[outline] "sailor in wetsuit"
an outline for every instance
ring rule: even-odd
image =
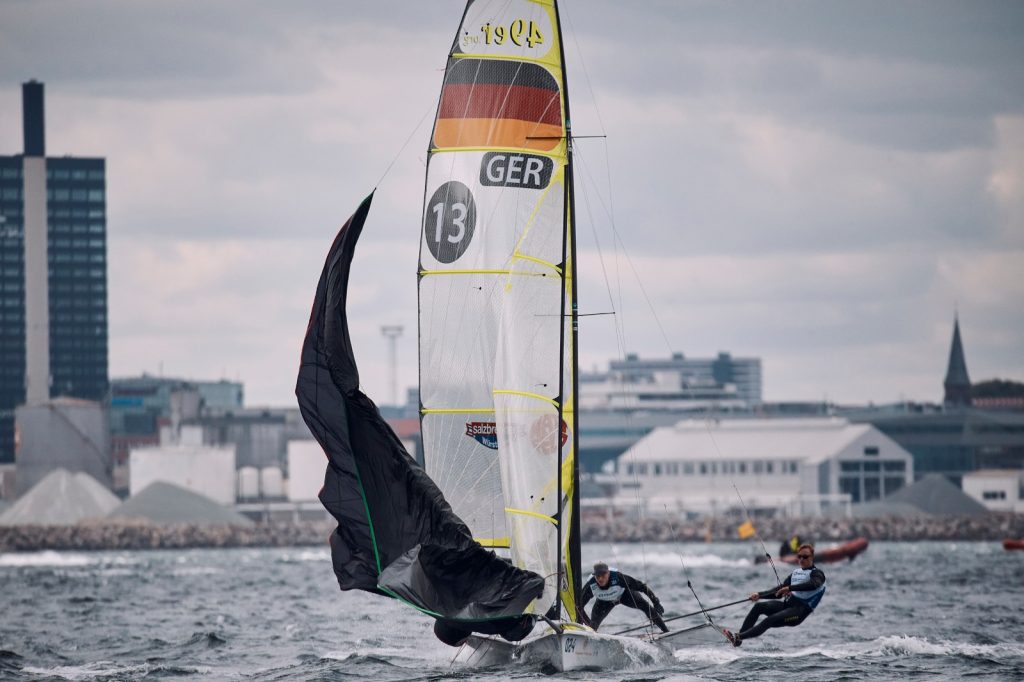
[[[811,614],[820,601],[825,591],[825,574],[814,565],[814,550],[811,544],[801,544],[797,551],[799,566],[779,587],[774,587],[759,593],[752,593],[749,598],[752,602],[757,602],[761,599],[782,599],[782,602],[761,602],[754,605],[745,619],[739,632],[735,634],[726,629],[722,631],[734,646],[740,646],[743,640],[760,636],[770,627],[797,626]],[[760,615],[768,616],[757,625],[754,625]]]
[[[594,564],[594,572],[582,588],[582,596],[579,607],[579,612],[584,620],[596,631],[615,605],[620,604],[640,610],[665,633],[669,630],[661,617],[665,610],[651,589],[644,583],[615,569],[609,569],[608,565],[602,562]],[[588,620],[584,607],[592,597],[596,597],[596,602]],[[650,605],[640,594],[646,595],[650,600]]]

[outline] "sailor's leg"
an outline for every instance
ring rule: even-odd
[[[601,623],[607,616],[615,605],[615,602],[598,600],[595,603],[590,615],[591,625],[594,630],[597,631]]]
[[[739,633],[740,640],[761,636],[768,628],[787,626],[797,626],[809,615],[810,610],[801,605],[787,605],[783,603],[778,603],[781,608],[750,629],[745,629]]]
[[[780,601],[765,600],[755,602],[754,606],[751,608],[740,629],[740,633],[750,630],[759,617],[763,615],[769,616],[782,610],[786,606]]]

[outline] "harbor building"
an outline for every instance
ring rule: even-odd
[[[1024,469],[984,469],[964,475],[962,485],[964,493],[975,499],[991,511],[1024,513]]]
[[[32,81],[22,84],[23,110],[23,152],[0,157],[0,463],[15,461],[15,410],[21,405],[37,405],[59,396],[102,402],[107,398],[108,382],[107,256],[106,239],[106,179],[104,158],[46,156],[43,83]]]
[[[852,421],[870,423],[913,454],[915,475],[919,480],[929,474],[941,474],[959,487],[966,474],[983,469],[1024,469],[1024,412],[1019,401],[1008,399],[975,399],[974,395],[987,383],[999,384],[1004,382],[984,382],[973,386],[968,375],[965,348],[957,316],[955,316],[947,368],[943,384],[942,405],[907,403],[884,407],[850,408],[842,413]]]
[[[657,428],[616,459],[614,469],[618,484],[607,500],[615,507],[630,509],[642,500],[650,513],[677,513],[691,515],[742,513],[744,505],[751,514],[786,514],[796,516],[849,513],[851,505],[878,500],[906,486],[914,477],[912,456],[889,437],[867,424],[854,424],[839,418],[817,418],[809,419],[778,419],[682,420],[673,426]]]
[[[629,353],[623,360],[612,360],[607,371],[580,372],[579,381],[579,406],[581,464],[586,471],[597,472],[605,462],[613,459],[654,428],[673,424],[687,414],[747,412],[758,409],[762,400],[761,358],[738,358],[725,351],[712,358],[691,358],[677,352],[666,358],[644,358]]]

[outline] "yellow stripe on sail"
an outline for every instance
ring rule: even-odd
[[[500,538],[474,538],[475,541],[483,547],[488,548],[510,548],[510,537],[502,537]]]
[[[436,414],[458,414],[481,413],[487,413],[492,414],[495,412],[494,408],[424,408],[420,410],[421,415]]]
[[[492,390],[492,395],[515,395],[534,399],[548,403],[555,407],[556,409],[560,407],[557,401],[535,393],[515,390],[501,389],[496,389]]]
[[[557,522],[553,517],[528,510],[517,509],[506,507],[505,512],[513,514],[528,516],[547,521],[556,526],[559,524]]]

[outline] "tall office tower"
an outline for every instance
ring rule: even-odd
[[[0,156],[0,463],[13,461],[15,448],[14,409],[21,404],[34,405],[60,395],[103,402],[108,391],[108,336],[107,301],[105,167],[104,158],[46,157],[45,144],[43,83],[31,81],[22,85],[24,148],[22,155]]]

